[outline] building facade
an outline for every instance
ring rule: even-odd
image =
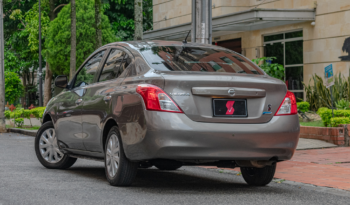
[[[246,56],[251,59],[263,57],[276,57],[274,61],[285,66],[285,80],[289,90],[293,91],[298,98],[303,98],[303,82],[308,85],[314,74],[324,77],[324,68],[332,63],[335,75],[340,73],[346,77],[349,77],[350,63],[350,0],[212,0],[212,9],[213,25],[212,43],[231,49]],[[153,31],[148,31],[144,33],[145,40],[163,39],[168,40],[182,40],[190,28],[192,16],[192,0],[153,0]]]

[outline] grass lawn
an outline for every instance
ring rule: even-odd
[[[323,122],[322,121],[318,121],[304,122],[301,121],[300,124],[302,126],[307,126],[320,127],[324,127]]]
[[[16,128],[30,130],[37,130],[41,127],[39,126],[35,126],[31,127],[27,126],[25,126],[21,128],[20,127],[16,127]],[[8,125],[6,125],[6,128],[15,128],[15,127]]]

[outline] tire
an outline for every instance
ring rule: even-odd
[[[50,121],[43,124],[38,131],[36,136],[35,139],[35,149],[36,155],[41,164],[45,167],[51,169],[66,169],[70,167],[75,163],[77,159],[75,158],[70,157],[66,154],[64,154],[59,150],[55,133],[55,130],[52,122]]]
[[[182,167],[182,165],[170,164],[159,164],[154,166],[156,167],[160,170],[164,170],[169,171],[180,169],[178,168]]]
[[[132,162],[127,159],[124,152],[120,135],[117,127],[115,126],[110,129],[108,134],[105,146],[105,171],[106,177],[111,186],[130,186],[136,177],[137,169],[139,165],[138,163]]]
[[[254,186],[264,186],[270,183],[272,180],[274,176],[276,168],[276,164],[275,164],[271,166],[266,166],[263,168],[240,167],[241,171],[242,175],[247,184]]]

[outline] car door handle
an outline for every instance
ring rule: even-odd
[[[84,100],[81,99],[79,99],[75,101],[76,105],[82,104],[80,103]]]
[[[105,102],[109,102],[111,100],[112,96],[110,95],[108,95],[103,98],[103,99]]]

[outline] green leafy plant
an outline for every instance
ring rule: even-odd
[[[329,109],[326,107],[322,107],[318,109],[317,114],[319,115],[323,112]]]
[[[22,108],[21,110],[16,110],[12,113],[14,113],[14,118],[16,119],[21,117],[23,112]]]
[[[36,108],[35,108],[31,110],[31,114],[33,114],[33,115],[36,119],[40,120],[41,123],[42,121],[43,114],[46,108],[47,107],[38,107]]]
[[[332,107],[332,101],[331,96],[330,89],[332,89],[332,91],[334,102],[339,102],[340,100],[345,99],[349,101],[350,99],[350,91],[349,87],[350,77],[346,79],[346,78],[342,77],[340,72],[338,76],[334,76],[334,85],[330,88],[326,88],[321,77],[315,74],[310,80],[310,81],[309,85],[305,85],[305,83],[303,82],[305,90],[306,97],[306,101],[310,103],[310,110],[317,110],[321,107],[333,108]],[[334,104],[333,106],[335,107],[335,103]]]
[[[337,127],[342,124],[350,124],[350,120],[349,117],[333,117],[335,118],[331,118],[330,123],[331,127]]]
[[[283,65],[276,63],[270,63],[277,57],[264,57],[260,58],[254,59],[252,61],[255,63],[270,76],[281,80],[284,80],[284,73],[285,69],[284,69]]]
[[[297,107],[300,111],[305,112],[309,111],[310,105],[308,102],[298,102],[297,105]]]
[[[29,119],[31,126],[32,128],[31,115],[31,110],[24,110],[23,113],[23,117],[27,119]]]
[[[4,115],[6,119],[10,119],[11,117],[11,111],[7,110],[4,112]]]
[[[24,123],[24,119],[22,118],[18,118],[14,119],[14,120],[16,127],[22,127]]]
[[[342,110],[350,110],[350,102],[344,99],[341,99],[341,100],[335,103],[337,108],[337,109]]]
[[[331,109],[322,109],[317,112],[320,116],[322,120],[322,121],[326,127],[329,126],[331,126],[331,121],[333,114]],[[350,110],[334,110],[334,118],[343,117],[350,119]]]
[[[327,126],[330,124],[330,120],[332,117],[332,111],[328,109],[321,109],[323,110],[318,110],[318,112],[317,112],[319,116],[320,116],[325,127],[329,127]]]
[[[24,91],[22,83],[18,75],[14,72],[5,71],[5,99],[10,103],[8,104],[13,104],[17,99],[23,95]]]

